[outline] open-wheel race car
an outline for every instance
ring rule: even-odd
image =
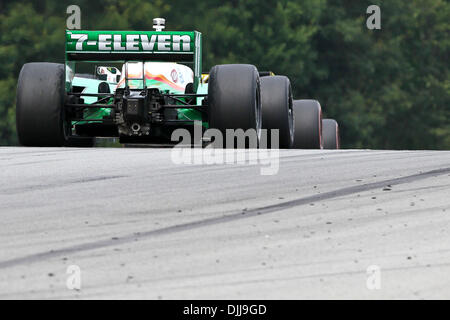
[[[254,147],[262,147],[334,149],[339,149],[339,134],[337,122],[330,119],[322,119],[322,109],[317,100],[293,100],[290,79],[268,72],[259,72],[255,66],[246,64],[216,65],[207,73],[202,74],[202,34],[196,31],[182,32],[164,32],[164,19],[154,19],[154,31],[96,31],[66,30],[65,64],[45,63],[26,63],[20,72],[17,89],[16,114],[17,131],[20,143],[25,146],[69,146],[92,147],[96,137],[117,137],[122,144],[160,144],[173,143],[172,134],[178,127],[192,130],[195,123],[200,123],[204,130],[212,128],[224,133],[229,129],[255,132],[256,140]],[[276,144],[270,138],[272,129],[277,129],[279,138]],[[267,129],[268,142],[264,143],[261,138],[262,129]],[[93,69],[79,67],[84,62]]]

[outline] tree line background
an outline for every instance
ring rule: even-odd
[[[241,0],[224,1],[220,0],[186,1],[112,0],[94,1],[88,0],[0,0],[0,145],[17,145],[15,129],[15,94],[17,79],[23,63],[37,61],[64,62],[64,31],[67,17],[66,9],[69,4],[79,4],[82,14],[81,21],[82,29],[133,30],[152,30],[152,17],[166,17],[167,30],[197,30],[203,32],[203,70],[208,71],[213,65],[229,63],[252,63],[262,70],[270,70],[289,77],[293,86],[295,98],[315,98],[321,102],[325,117],[335,118],[340,123],[343,148],[413,149],[450,149],[450,83],[449,74],[450,6],[448,0],[392,0],[388,1],[310,0]],[[382,30],[368,30],[366,26],[366,8],[373,3],[381,7]]]

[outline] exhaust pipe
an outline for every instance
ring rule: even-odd
[[[137,123],[133,123],[131,127],[131,131],[132,130],[134,134],[138,134],[140,132],[141,128],[141,126]]]

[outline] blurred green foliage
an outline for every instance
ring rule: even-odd
[[[82,10],[82,29],[139,30],[152,30],[152,17],[166,17],[168,30],[200,30],[204,35],[204,71],[216,64],[231,63],[252,63],[260,69],[286,75],[291,79],[296,98],[315,98],[321,102],[325,116],[337,119],[341,126],[343,146],[348,148],[413,149],[450,149],[450,82],[449,75],[450,3],[445,0],[378,1],[314,0],[222,1],[218,0],[190,1],[106,0],[102,1],[28,0],[1,0],[0,5],[0,145],[12,145],[17,143],[15,132],[15,86],[22,64],[34,61],[64,62],[64,31],[67,17],[66,9],[69,4],[78,4]],[[366,25],[366,7],[374,3],[381,7],[382,30],[367,30]]]

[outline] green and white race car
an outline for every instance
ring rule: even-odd
[[[216,129],[225,135],[227,130],[255,131],[256,144],[249,147],[309,148],[339,149],[339,133],[336,121],[322,118],[321,106],[317,100],[293,100],[290,82],[286,76],[276,76],[269,72],[259,72],[255,66],[245,64],[215,65],[208,74],[202,74],[202,34],[196,31],[174,32],[163,31],[165,20],[158,18],[153,20],[156,31],[96,31],[66,30],[65,64],[45,63],[26,63],[20,72],[17,89],[16,117],[19,142],[25,146],[75,146],[86,147],[93,146],[96,137],[118,137],[121,143],[134,144],[177,143],[171,139],[175,129],[182,128],[192,131],[195,124],[201,123],[203,130]],[[87,64],[94,68],[94,72],[77,73],[80,64]],[[277,128],[278,140],[260,138],[266,128],[268,138]]]

